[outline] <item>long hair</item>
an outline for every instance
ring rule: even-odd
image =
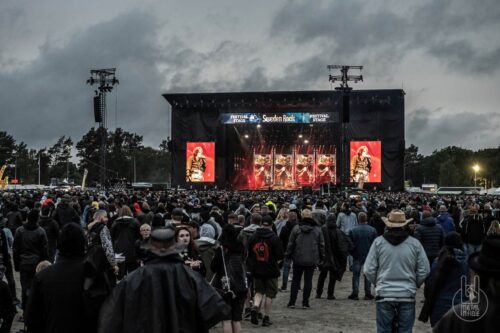
[[[188,245],[187,247],[188,255],[192,257],[193,256],[198,255],[198,249],[195,242],[194,241],[193,236],[191,232],[188,227],[184,226],[178,226],[180,227],[176,227],[175,234],[175,239],[177,243],[178,236],[180,232],[180,231],[184,230],[188,232],[190,236],[190,240]]]

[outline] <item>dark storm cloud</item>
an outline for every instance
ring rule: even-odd
[[[162,77],[156,68],[156,64],[162,59],[162,49],[155,43],[156,32],[159,27],[151,16],[136,13],[118,17],[108,22],[98,24],[83,32],[72,36],[69,42],[63,47],[47,43],[41,47],[39,57],[26,67],[6,73],[0,73],[0,100],[2,100],[2,117],[9,126],[6,130],[12,133],[19,140],[23,140],[36,147],[51,145],[59,135],[70,136],[77,140],[94,124],[91,98],[95,89],[84,83],[90,75],[89,69],[117,67],[117,75],[122,83],[117,87],[118,101],[118,125],[145,135],[146,139],[165,136],[167,127],[166,106],[161,96]],[[108,127],[113,128],[116,91],[108,95]]]
[[[310,80],[316,73],[309,72],[309,64],[319,58],[323,64],[333,63],[365,64],[367,70],[380,75],[387,71],[380,69],[392,64],[398,64],[409,51],[420,49],[443,62],[452,70],[469,74],[484,74],[498,69],[500,42],[495,28],[500,28],[500,8],[496,0],[480,0],[480,2],[443,0],[433,0],[421,4],[416,1],[414,10],[407,11],[403,14],[396,13],[392,6],[358,1],[336,1],[332,2],[290,1],[276,14],[271,27],[271,36],[289,39],[298,44],[313,45],[318,50],[317,54],[291,65],[290,68],[301,69],[290,73],[301,79]],[[491,46],[487,48],[475,45],[485,41]],[[491,35],[496,38],[488,39]]]
[[[500,140],[500,131],[497,130],[500,126],[500,114],[496,113],[490,113],[458,112],[454,114],[443,114],[441,109],[431,110],[420,108],[408,113],[406,121],[406,137],[407,147],[411,144],[415,144],[421,148],[421,152],[427,154],[431,153],[434,149],[439,149],[448,146],[470,147],[474,148],[485,147],[498,147]]]

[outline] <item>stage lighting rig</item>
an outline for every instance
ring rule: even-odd
[[[329,76],[329,80],[331,83],[340,82],[340,86],[334,89],[341,92],[341,103],[342,107],[340,112],[341,134],[342,141],[341,148],[341,158],[342,160],[340,165],[341,169],[340,173],[341,185],[347,185],[349,182],[349,172],[348,161],[349,161],[347,145],[348,140],[346,126],[350,121],[350,93],[352,89],[348,83],[351,82],[357,83],[364,80],[361,72],[364,66],[338,65],[328,65],[327,67],[330,72]],[[332,70],[340,70],[340,75],[331,75]],[[357,75],[349,75],[349,70],[354,70],[358,71]]]
[[[106,116],[106,94],[112,91],[115,85],[119,84],[119,81],[116,77],[116,68],[108,68],[104,69],[95,69],[90,71],[91,75],[89,79],[85,82],[92,86],[95,84],[99,85],[95,91],[96,95],[94,98],[94,107],[95,121],[99,123],[99,127],[101,134],[100,157],[100,165],[99,172],[101,187],[106,188],[106,143],[107,139]]]
[[[351,90],[348,84],[349,81],[356,83],[363,81],[363,76],[361,75],[361,71],[363,68],[363,66],[338,65],[337,65],[328,65],[327,67],[330,71],[340,69],[340,75],[335,75],[329,74],[329,81],[333,83],[340,81],[340,87],[336,88],[336,90],[344,90],[346,89]],[[359,70],[359,75],[349,75],[349,70]]]

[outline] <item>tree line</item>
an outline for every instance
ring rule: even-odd
[[[442,149],[433,151],[433,153],[427,156],[418,153],[418,147],[412,144],[405,151],[404,165],[405,169],[405,178],[411,186],[420,186],[424,184],[434,183],[440,186],[473,186],[475,174],[473,168],[474,164],[479,166],[479,170],[476,174],[477,185],[487,188],[494,187],[500,187],[500,147],[494,148],[482,149],[475,151],[454,146],[447,147]]]
[[[81,183],[85,169],[88,169],[87,185],[93,185],[99,178],[100,148],[103,128],[91,128],[75,145],[71,137],[61,136],[52,146],[39,149],[28,148],[25,142],[17,142],[14,137],[6,132],[0,132],[0,167],[5,164],[9,165],[5,174],[10,180],[17,178],[20,184],[37,184],[40,170],[40,183],[47,185],[52,178],[73,180],[77,184]],[[162,141],[158,148],[144,146],[142,136],[118,128],[114,131],[106,131],[106,166],[108,178],[125,178],[130,181],[134,181],[134,163],[136,172],[135,177],[138,182],[164,183],[169,181],[170,173],[170,154],[166,140]],[[76,149],[76,156],[78,160],[76,164],[72,159],[72,149]]]

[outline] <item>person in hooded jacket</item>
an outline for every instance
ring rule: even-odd
[[[61,232],[60,242],[58,245],[59,253],[57,262],[35,275],[25,313],[25,323],[31,333],[59,333],[72,332],[76,333],[93,332],[90,323],[98,319],[89,320],[83,296],[84,274],[85,237],[83,231],[79,225],[74,223],[66,223]]]
[[[327,220],[325,225],[321,227],[325,241],[325,258],[323,264],[320,268],[320,273],[317,284],[316,293],[316,298],[321,298],[325,281],[328,275],[329,279],[327,291],[327,299],[334,300],[336,296],[334,296],[336,281],[341,281],[346,267],[347,257],[349,250],[349,240],[345,234],[337,228],[336,221],[336,217],[334,213],[330,213],[327,217]]]
[[[25,310],[27,300],[28,292],[35,274],[38,263],[48,259],[48,241],[45,231],[38,225],[39,211],[37,210],[32,210],[28,215],[28,220],[23,226],[18,228],[15,235],[13,247],[13,255],[15,270],[20,272],[20,279],[22,290],[22,306]]]
[[[312,289],[312,280],[315,268],[323,264],[325,253],[325,242],[323,234],[320,228],[312,218],[311,210],[305,209],[302,212],[302,220],[300,224],[293,229],[286,252],[285,257],[293,260],[294,265],[291,290],[290,298],[287,306],[294,309],[302,277],[304,274],[304,288],[302,305],[304,309],[310,308],[309,299]]]
[[[430,317],[431,326],[434,327],[436,324],[453,305],[457,304],[460,299],[453,300],[456,292],[461,289],[461,278],[468,275],[467,257],[463,248],[463,243],[459,234],[455,232],[450,232],[445,236],[444,245],[440,252],[438,259],[432,265],[428,281],[429,287],[429,291],[418,319],[426,323]]]
[[[54,212],[54,219],[58,222],[60,229],[67,223],[80,223],[80,217],[74,208],[70,205],[70,201],[69,196],[65,195],[57,206]]]
[[[441,226],[444,231],[445,235],[451,232],[455,231],[455,225],[453,219],[448,212],[448,211],[446,207],[447,206],[441,205],[439,209],[439,214],[436,219],[438,224]]]
[[[47,236],[48,242],[49,259],[48,260],[52,263],[54,263],[57,247],[57,243],[59,236],[59,226],[56,221],[52,218],[51,213],[51,208],[49,205],[45,205],[40,209],[39,225],[43,228]]]
[[[469,302],[464,298],[465,304],[457,304],[444,315],[433,328],[433,331],[437,333],[445,333],[449,332],[458,333],[464,333],[468,332],[475,333],[491,333],[498,332],[498,319],[500,316],[500,258],[497,253],[500,253],[500,226],[498,221],[493,221],[482,244],[481,250],[470,255],[467,260],[470,273],[471,284],[475,284],[480,286],[480,296]],[[470,311],[466,309],[471,307],[471,302],[477,309]],[[460,317],[456,314],[462,314]]]
[[[416,290],[422,285],[430,271],[429,263],[423,247],[417,239],[411,237],[407,225],[412,220],[407,220],[403,211],[396,209],[390,212],[387,218],[383,218],[388,230],[383,235],[376,238],[371,247],[364,265],[363,272],[370,282],[375,285],[376,295],[376,318],[377,332],[391,332],[395,319],[400,332],[411,332],[415,321],[415,298]]]
[[[207,281],[211,281],[214,275],[213,271],[211,269],[211,263],[218,247],[220,246],[219,242],[215,239],[215,235],[212,228],[205,228],[200,230],[200,238],[194,240],[203,264],[206,269],[206,277]]]
[[[7,224],[6,222],[6,226],[11,232],[14,236],[18,227],[22,226],[22,222],[23,220],[22,215],[18,208],[18,205],[14,203],[13,202],[10,206],[10,211],[6,214]]]
[[[215,280],[214,287],[219,290],[223,290],[222,281],[225,276],[229,281],[229,288],[234,293],[234,297],[230,297],[222,295],[225,301],[231,308],[231,315],[224,319],[223,326],[224,333],[237,333],[241,332],[241,323],[244,304],[247,294],[247,290],[248,286],[246,278],[246,273],[244,261],[244,248],[242,243],[237,240],[238,231],[233,224],[228,224],[223,227],[222,234],[220,239],[221,245],[217,251],[212,261],[211,266],[216,275]]]
[[[436,223],[436,219],[432,217],[431,212],[427,210],[423,212],[423,218],[419,225],[416,228],[414,236],[420,241],[423,246],[431,266],[434,260],[439,254],[440,250],[443,245],[444,239],[444,232],[441,226]]]
[[[111,237],[113,241],[113,248],[116,253],[122,253],[126,259],[123,263],[118,264],[119,269],[118,278],[119,280],[125,275],[139,267],[135,250],[135,243],[140,237],[140,226],[138,221],[132,216],[132,212],[128,206],[123,206],[119,212],[119,218],[116,219],[110,231]]]
[[[258,312],[265,295],[264,310],[264,315],[262,323],[263,327],[272,325],[270,316],[273,300],[276,296],[278,291],[278,279],[280,272],[278,263],[284,256],[283,248],[280,239],[272,230],[274,224],[271,216],[268,215],[262,218],[261,226],[249,237],[247,244],[247,253],[248,251],[247,265],[253,279],[253,286],[255,293],[251,315],[251,320],[252,324],[259,325]]]
[[[208,283],[203,277],[185,265],[176,250],[175,230],[169,227],[152,231],[149,249],[149,260],[143,266],[125,277],[117,286],[101,308],[98,333],[134,333],[138,332],[161,333],[180,333],[187,332],[208,333],[210,328],[227,317],[230,310],[222,298]]]

